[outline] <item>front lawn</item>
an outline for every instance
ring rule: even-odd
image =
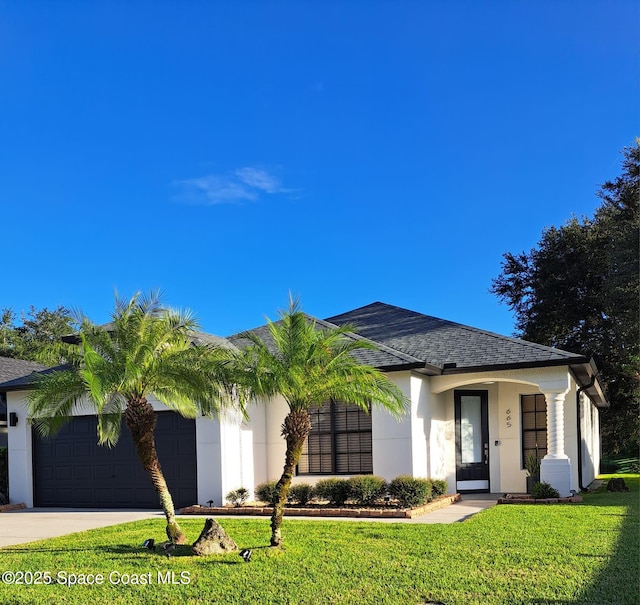
[[[417,604],[432,601],[454,604],[578,603],[628,605],[639,603],[639,475],[624,475],[631,493],[598,493],[587,495],[582,505],[503,505],[484,511],[465,522],[449,525],[394,524],[367,522],[284,521],[285,551],[268,549],[269,519],[223,519],[221,523],[241,547],[254,549],[252,561],[246,565],[237,554],[205,558],[189,556],[189,547],[179,547],[170,560],[138,546],[148,537],[161,540],[165,525],[159,520],[143,521],[0,550],[3,572],[9,572],[0,588],[0,603],[25,604],[90,603],[291,604]],[[20,578],[16,572],[49,572],[56,585],[11,585],[5,581]],[[104,584],[67,585],[70,574],[103,574]],[[180,523],[190,539],[196,540],[204,519],[181,518]],[[25,573],[27,583],[37,576]]]

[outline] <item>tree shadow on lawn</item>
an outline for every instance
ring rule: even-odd
[[[104,556],[113,555],[121,556],[143,554],[153,557],[167,558],[161,549],[152,551],[143,546],[127,544],[115,544],[107,546],[98,545],[94,546],[61,548],[62,547],[41,547],[35,548],[26,546],[22,547],[7,547],[2,549],[1,553],[18,554],[32,554],[36,553],[59,554],[90,551]],[[199,556],[193,553],[191,544],[179,545],[170,553],[170,558],[192,558],[196,560],[207,560],[208,563],[215,564],[230,565],[243,564],[243,560],[233,561],[226,560],[217,555]],[[261,545],[249,547],[251,550],[270,549],[270,546]],[[239,556],[240,548],[235,554]]]
[[[622,525],[619,529],[619,537],[612,554],[602,554],[580,553],[576,556],[588,558],[598,558],[608,561],[589,585],[585,586],[575,599],[535,600],[528,601],[531,605],[545,603],[564,605],[637,605],[640,592],[640,571],[638,529],[640,513],[639,491],[640,477],[624,477],[632,491],[622,494],[617,494],[605,492],[596,494],[581,506],[597,507],[626,506],[626,513],[603,513],[602,517],[623,517]],[[594,531],[612,531],[602,529]],[[621,499],[615,500],[617,495]]]

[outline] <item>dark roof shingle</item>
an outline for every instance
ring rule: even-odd
[[[46,369],[47,366],[35,362],[5,357],[0,357],[0,383],[2,383],[23,377],[42,370]]]
[[[585,357],[573,353],[514,338],[508,337],[379,302],[374,303],[327,319],[330,323],[339,325],[352,324],[360,335],[421,360],[427,364],[443,367],[447,364],[455,364],[456,369],[462,369],[530,364],[580,363]]]
[[[420,367],[424,365],[421,360],[403,352],[389,347],[382,343],[374,343],[377,347],[373,349],[364,348],[355,350],[353,354],[358,361],[364,364],[386,369],[401,367]],[[247,331],[256,335],[264,341],[272,352],[276,351],[275,346],[271,337],[268,325],[264,325]],[[227,337],[231,342],[239,347],[245,346],[249,342],[241,337],[244,332]],[[336,324],[308,316],[309,321],[314,321],[319,328],[336,328]],[[346,337],[353,340],[368,340],[360,334],[346,333]]]

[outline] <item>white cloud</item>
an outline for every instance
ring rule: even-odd
[[[287,192],[282,188],[278,179],[269,174],[265,171],[260,169],[249,167],[237,169],[235,174],[243,183],[250,187],[269,193],[276,193]]]
[[[278,194],[294,192],[292,190],[284,188],[276,177],[261,169],[253,167],[243,167],[236,170],[230,175],[211,174],[196,178],[177,181],[173,184],[179,189],[176,199],[182,202],[203,205],[215,205],[258,200],[262,194]]]

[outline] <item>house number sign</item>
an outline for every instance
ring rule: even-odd
[[[506,411],[506,424],[507,428],[511,428],[512,426],[511,410],[509,407]]]

